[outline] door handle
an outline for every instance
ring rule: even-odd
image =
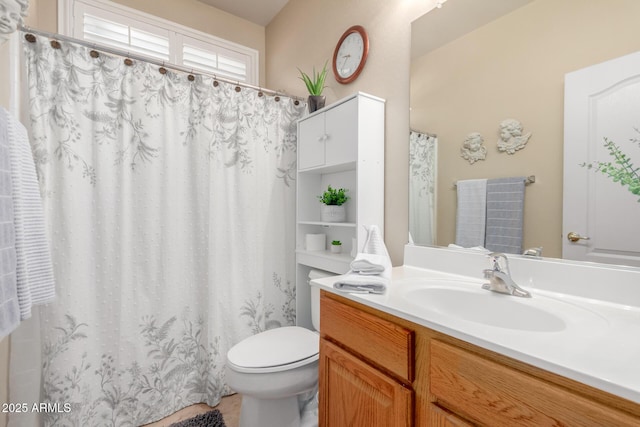
[[[567,239],[572,242],[577,242],[580,240],[590,240],[590,237],[582,236],[572,231],[567,234]]]

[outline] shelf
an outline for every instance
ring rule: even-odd
[[[311,221],[298,221],[298,225],[310,225],[319,226],[330,227],[328,226],[341,227],[354,228],[358,225],[355,223],[333,222]]]
[[[356,162],[349,162],[341,164],[328,166],[321,166],[303,169],[299,170],[299,174],[325,174],[355,170],[356,168]]]
[[[335,254],[328,251],[308,251],[300,249],[296,250],[297,260],[298,263],[323,270],[333,272],[339,274],[344,274],[348,272],[350,268],[350,263],[355,259],[346,253]]]

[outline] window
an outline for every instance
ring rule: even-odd
[[[156,60],[183,66],[188,68],[212,73],[229,79],[254,85],[258,85],[258,52],[254,49],[233,43],[136,10],[107,1],[85,0],[61,0],[59,14],[60,32],[65,35],[130,52]]]

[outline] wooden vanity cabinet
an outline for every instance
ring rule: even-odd
[[[323,291],[321,299],[320,396],[320,426],[330,427],[377,426],[425,426],[448,427],[486,426],[594,426],[640,426],[640,405],[583,384],[479,347],[333,294]]]

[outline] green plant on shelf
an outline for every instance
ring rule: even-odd
[[[333,188],[329,185],[327,190],[321,196],[317,196],[320,202],[326,205],[335,205],[340,206],[346,202],[349,198],[346,194],[347,190],[342,188],[336,189]]]
[[[341,241],[339,240],[332,240],[331,244],[335,246],[339,246],[342,245]]]

